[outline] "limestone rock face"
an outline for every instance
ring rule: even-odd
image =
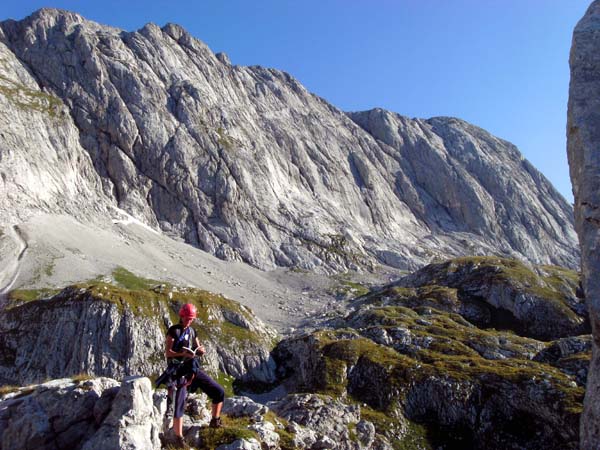
[[[167,326],[175,322],[179,303],[170,300],[167,292],[131,291],[108,285],[67,288],[50,299],[29,302],[0,312],[0,379],[9,384],[38,382],[43,379],[85,374],[118,378],[133,375],[156,376],[166,368],[164,345]],[[202,297],[204,303],[198,308],[202,316],[194,326],[207,352],[202,362],[205,369],[215,374],[221,371],[240,379],[248,373],[265,384],[274,380],[274,367],[269,355],[275,333],[242,306],[220,298],[211,303],[210,298]],[[195,294],[188,293],[188,297],[179,297],[180,302],[195,301]],[[138,303],[131,299],[130,295],[136,295]]]
[[[21,21],[0,23],[0,49],[4,71],[0,83],[0,123],[1,221],[14,221],[41,210],[57,213],[78,214],[93,220],[106,220],[115,205],[143,222],[226,260],[241,260],[261,268],[289,266],[328,271],[369,266],[378,262],[402,268],[414,268],[441,256],[500,253],[539,263],[554,263],[574,267],[579,263],[569,205],[513,146],[457,119],[412,120],[383,110],[346,114],[312,94],[287,73],[265,68],[233,66],[225,55],[216,55],[177,25],[147,25],[133,33],[93,23],[73,13],[44,8]]]
[[[68,379],[54,380],[44,384],[22,389],[4,397],[0,402],[0,441],[3,449],[34,448],[42,450],[55,450],[67,448],[80,448],[88,450],[112,448],[135,449],[161,449],[161,444],[158,436],[162,423],[161,404],[155,404],[150,381],[146,378],[131,378],[119,383],[111,379],[100,378],[79,382]]]
[[[31,71],[14,55],[4,43],[4,35],[0,29],[0,65],[2,69],[0,79],[0,150],[2,155],[0,162],[0,205],[3,224],[17,223],[30,215],[32,211],[59,212],[81,219],[91,216],[100,216],[112,199],[102,195],[101,180],[94,169],[92,160],[79,141],[79,131],[70,116],[68,108],[58,97],[40,87]]]
[[[600,122],[597,105],[600,98],[600,2],[594,0],[574,30],[570,58],[571,76],[569,94],[567,132],[567,146],[572,184],[575,201],[575,221],[581,247],[582,261],[583,286],[589,301],[589,311],[594,333],[593,346],[593,358],[590,368],[581,431],[581,444],[583,449],[594,449],[600,441],[600,351],[600,278],[598,274],[600,267],[600,254],[598,247],[600,240],[600,180],[598,176],[600,172]]]
[[[350,440],[348,425],[358,423],[360,419],[360,408],[356,406],[349,406],[329,397],[320,397],[313,394],[299,394],[288,396],[276,402],[269,402],[268,406],[280,416],[314,431],[320,435],[318,439],[325,443],[325,438],[329,439],[329,446],[333,448],[349,448]],[[346,445],[335,445],[345,443]]]

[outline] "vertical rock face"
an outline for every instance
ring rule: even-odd
[[[32,210],[50,212],[63,212],[79,219],[96,215],[106,207],[110,199],[101,194],[101,180],[93,169],[92,159],[79,143],[79,132],[69,114],[68,108],[58,97],[46,91],[37,83],[33,74],[9,49],[2,41],[4,35],[0,29],[0,208],[3,224],[19,222]]]
[[[142,221],[226,260],[241,260],[264,269],[282,266],[339,270],[380,262],[402,268],[415,268],[437,257],[498,253],[535,262],[576,266],[578,259],[570,206],[513,146],[457,119],[412,120],[383,110],[346,114],[309,92],[288,74],[273,69],[235,66],[176,25],[157,26],[150,23],[134,33],[103,26],[66,11],[43,9],[21,21],[0,22],[4,93],[17,93],[21,96],[0,95],[0,141],[2,177],[0,195],[0,224],[4,223],[4,211],[29,209],[102,217],[98,210],[115,204]],[[45,187],[66,186],[73,195],[51,196]],[[59,169],[51,170],[49,162],[60,161]]]
[[[581,448],[586,449],[596,449],[600,440],[600,353],[600,279],[599,274],[600,268],[600,123],[600,1],[594,1],[574,30],[570,59],[571,73],[569,96],[567,129],[569,162],[575,200],[575,223],[581,246],[583,283],[589,307],[590,317],[593,330],[593,355],[588,378],[581,431]]]

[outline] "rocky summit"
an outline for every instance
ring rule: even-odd
[[[331,271],[370,267],[377,263],[411,270],[438,258],[476,254],[499,254],[532,262],[577,267],[578,257],[571,207],[513,145],[463,121],[454,118],[410,119],[382,109],[346,114],[310,92],[289,74],[269,68],[233,66],[224,54],[213,54],[207,46],[176,25],[147,25],[133,33],[91,22],[76,14],[54,9],[43,9],[22,20],[0,22],[0,224],[16,224],[41,211],[101,223],[110,222],[116,206],[151,227],[225,259],[243,261],[263,270],[281,266]]]

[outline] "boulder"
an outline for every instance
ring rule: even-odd
[[[158,434],[162,423],[161,402],[155,405],[151,383],[147,378],[134,377],[125,380],[121,383],[111,379],[103,378],[75,381],[71,379],[61,379],[41,384],[18,389],[0,399],[0,440],[2,448],[31,448],[53,450],[68,448],[100,449],[113,448],[142,449],[161,449]]]

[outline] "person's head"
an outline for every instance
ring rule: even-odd
[[[197,310],[194,304],[185,304],[179,309],[179,314],[181,322],[184,327],[188,327],[197,316]]]

